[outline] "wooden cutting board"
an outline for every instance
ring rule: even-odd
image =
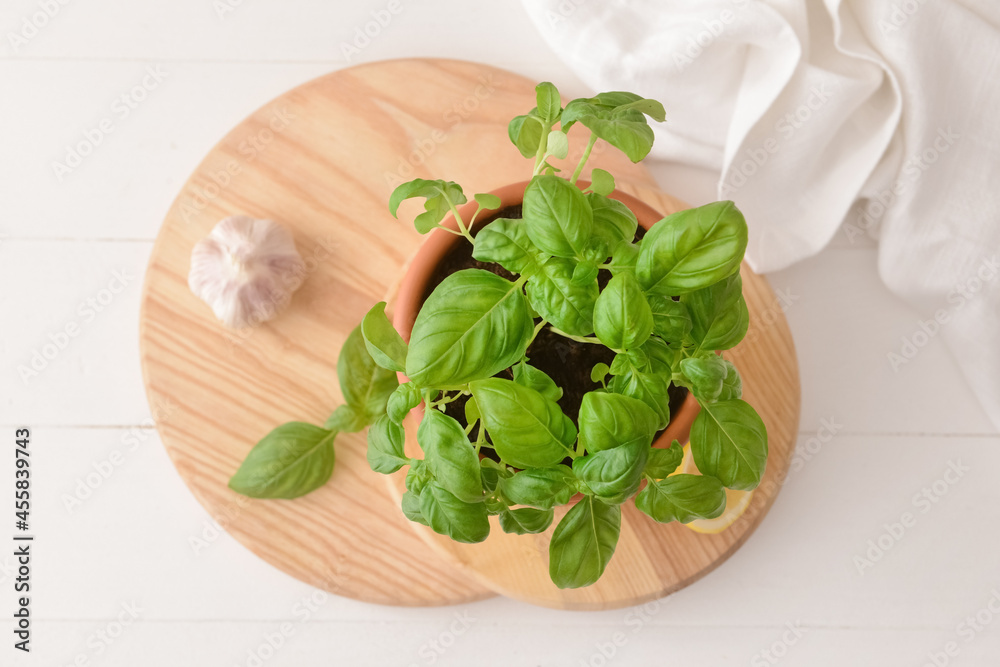
[[[387,200],[396,183],[419,177],[460,181],[468,193],[482,192],[530,177],[530,162],[521,157],[506,136],[509,119],[534,107],[534,81],[484,65],[448,60],[396,60],[345,69],[313,80],[275,99],[244,120],[213,148],[183,187],[162,225],[146,273],[140,320],[141,356],[148,399],[161,416],[157,426],[172,461],[194,495],[225,530],[263,559],[303,581],[339,595],[381,604],[432,605],[467,602],[493,593],[419,538],[387,491],[384,478],[367,468],[364,434],[341,435],[336,442],[337,462],[332,480],[319,491],[297,500],[249,500],[227,489],[227,481],[255,442],[278,424],[293,419],[321,423],[342,400],[335,365],[341,345],[372,304],[389,296],[421,239],[406,220],[414,209],[403,207],[400,222],[388,215]],[[186,286],[191,249],[221,219],[237,213],[279,221],[291,231],[310,274],[285,311],[269,323],[239,333],[225,329]],[[600,144],[589,165],[610,170],[621,181],[653,186],[647,171]],[[583,146],[577,135],[569,161],[575,163]]]
[[[768,429],[769,455],[766,473],[743,515],[732,526],[717,534],[700,534],[678,523],[659,524],[636,509],[633,500],[622,505],[622,526],[618,547],[602,578],[593,586],[572,590],[560,590],[551,582],[548,572],[548,549],[552,534],[568,507],[558,508],[551,528],[539,535],[512,535],[501,532],[497,517],[491,517],[491,534],[480,544],[460,544],[417,524],[412,524],[426,542],[443,554],[457,561],[472,577],[501,594],[535,604],[561,609],[594,610],[627,607],[662,597],[696,581],[720,565],[748,539],[772,505],[786,475],[795,445],[800,409],[799,377],[794,346],[781,305],[764,277],[755,274],[744,263],[741,273],[750,319],[747,337],[735,348],[723,354],[739,368],[743,382],[743,398],[755,407]],[[619,187],[665,215],[688,207],[652,188],[626,184]],[[388,489],[398,501],[404,489],[405,469],[389,478]],[[407,422],[409,456],[422,456],[415,442],[415,423],[411,417]]]

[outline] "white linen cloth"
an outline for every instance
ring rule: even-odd
[[[886,359],[896,370],[917,356],[930,339],[942,335],[994,423],[1000,428],[1000,124],[1000,0],[523,0],[528,13],[550,45],[593,90],[629,90],[664,102],[668,122],[658,125],[652,157],[718,169],[720,199],[733,199],[745,214],[751,231],[747,260],[757,272],[775,271],[819,252],[840,229],[850,241],[868,233],[879,239],[879,270],[889,288],[916,306],[925,317]]]

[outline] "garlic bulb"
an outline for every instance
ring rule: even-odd
[[[254,219],[248,216],[233,216],[223,220],[214,227],[209,236],[196,244],[192,252],[188,283],[191,291],[209,305],[219,320],[229,327],[236,329],[260,323],[272,319],[289,301],[292,294],[300,285],[304,277],[305,265],[295,247],[294,240],[286,230],[273,221]]]

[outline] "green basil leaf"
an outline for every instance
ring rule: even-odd
[[[481,417],[497,453],[506,464],[519,468],[535,468],[552,466],[572,453],[577,434],[575,426],[555,402],[535,390],[505,379],[491,378],[472,382],[470,388],[481,412]]]
[[[579,98],[569,102],[564,109],[560,117],[561,128],[565,128],[573,123],[580,122],[582,118],[589,116],[597,116],[603,114],[608,114],[609,110],[596,103],[593,98]]]
[[[643,239],[636,270],[641,285],[646,291],[667,296],[680,295],[707,287],[737,272],[744,255],[748,238],[747,226],[742,214],[731,201],[723,201],[674,213],[656,223]]]
[[[614,246],[608,268],[611,273],[616,276],[626,272],[634,274],[637,261],[640,249],[638,245],[632,243],[620,242]]]
[[[570,101],[561,117],[563,123],[573,120],[584,115],[601,115],[605,117],[610,117],[628,112],[640,112],[659,122],[665,121],[665,111],[661,103],[655,100],[643,98],[635,93],[619,91],[602,92],[592,98],[581,98]]]
[[[500,208],[502,201],[499,196],[489,193],[479,193],[474,195],[474,199],[481,209],[490,210],[495,210]]]
[[[607,109],[613,112],[616,108],[628,105],[632,103],[644,99],[635,93],[619,91],[609,91],[597,94],[589,100],[593,104]]]
[[[675,471],[682,462],[684,454],[683,447],[675,440],[670,448],[651,447],[643,474],[655,479],[661,479],[665,478]]]
[[[752,490],[758,485],[765,471],[768,451],[766,427],[759,416],[749,404],[740,399],[710,404],[703,403],[691,429],[691,445],[694,462],[703,474],[716,477],[728,488],[740,490]]]
[[[531,508],[520,508],[511,510],[504,510],[499,515],[499,523],[504,532],[518,535],[529,534],[535,534],[543,532],[551,525],[554,517],[554,511]]]
[[[496,491],[500,481],[500,476],[498,471],[494,468],[492,468],[481,466],[480,470],[480,474],[483,490],[489,497]],[[485,502],[489,502],[489,498],[487,498]]]
[[[606,196],[613,192],[615,188],[615,179],[609,172],[599,168],[593,168],[591,175],[591,184],[590,188],[592,192],[598,195]],[[597,217],[595,209],[595,219]]]
[[[653,328],[652,312],[644,294],[635,276],[630,273],[622,273],[612,278],[596,300],[594,312],[594,331],[603,344],[615,350],[630,349],[642,345],[649,337]]]
[[[597,383],[604,383],[605,380],[610,371],[610,367],[606,364],[602,362],[599,362],[592,368],[591,377],[592,382]]]
[[[407,490],[419,495],[429,482],[433,481],[433,477],[428,467],[423,459],[410,459],[410,466],[405,479],[405,486]]]
[[[538,267],[546,258],[533,244],[527,234],[526,226],[523,220],[500,218],[489,223],[476,234],[473,256],[477,261],[497,263],[510,272],[520,274],[536,272]]]
[[[573,461],[573,471],[578,479],[597,497],[613,504],[619,504],[634,494],[638,489],[647,460],[652,434],[645,440],[637,439],[615,447],[590,453]]]
[[[337,407],[323,425],[323,428],[344,433],[352,433],[361,431],[368,426],[367,416],[349,405],[344,404]]]
[[[635,93],[620,91],[601,92],[588,101],[597,106],[602,107],[614,113],[632,109],[643,112],[658,121],[662,122],[666,116],[661,104],[655,100],[643,98]]]
[[[552,401],[557,401],[563,396],[563,390],[544,372],[523,361],[513,366],[513,378],[514,382],[533,389]]]
[[[635,503],[637,508],[658,522],[667,523],[675,520],[686,524],[698,519],[712,519],[721,515],[726,506],[726,496],[724,487],[718,479],[709,476],[686,474],[678,474],[649,484],[637,495]]]
[[[583,253],[582,257],[576,258],[578,262],[584,263],[593,264],[599,269],[611,255],[610,245],[607,239],[601,237],[595,233],[588,242],[588,244]]]
[[[693,324],[697,324],[699,331],[703,332],[709,328],[712,320],[726,311],[732,310],[737,304],[742,293],[742,279],[738,271],[705,288],[688,293],[679,297],[681,303],[688,305]]]
[[[654,135],[643,114],[637,111],[630,110],[606,119],[598,116],[582,116],[578,120],[600,138],[619,149],[634,163],[640,162],[647,156],[652,147],[654,140]]]
[[[514,473],[504,464],[489,458],[483,458],[480,462],[482,468],[490,468],[496,470],[500,475],[504,479],[511,477]],[[474,398],[470,398],[470,400],[474,400]]]
[[[406,415],[421,402],[422,398],[420,390],[416,385],[411,382],[407,382],[398,386],[396,390],[389,396],[386,409],[387,414],[392,421],[398,424],[402,422]]]
[[[366,314],[361,325],[366,347],[373,360],[381,367],[391,371],[404,372],[407,349],[406,344],[385,315],[386,302],[379,302]]]
[[[487,496],[484,500],[484,504],[489,515],[491,516],[500,514],[508,509],[508,504],[501,494]]]
[[[624,92],[609,92],[600,94],[592,98],[574,100],[567,105],[561,116],[561,121],[564,128],[576,122],[580,122],[589,128],[595,135],[620,149],[634,162],[638,162],[646,156],[652,146],[654,137],[645,117],[645,115],[662,122],[665,117],[664,109],[659,102]]]
[[[550,126],[559,118],[562,109],[560,96],[556,87],[551,82],[542,82],[535,87],[536,95],[536,107],[538,115]]]
[[[524,191],[522,213],[529,237],[536,247],[551,255],[564,258],[581,257],[590,239],[593,227],[593,214],[585,196],[576,186],[557,176],[540,175],[533,178]]]
[[[651,336],[639,350],[630,351],[630,353],[641,352],[645,355],[646,363],[644,370],[656,374],[668,376],[672,376],[672,370],[677,352],[661,339],[655,336]]]
[[[697,344],[697,350],[722,350],[732,348],[742,340],[748,330],[749,318],[747,306],[742,294],[742,281],[739,274],[734,274],[711,286],[682,296],[681,301],[687,308],[692,320],[690,336]]]
[[[728,360],[724,360],[727,370],[727,374],[723,382],[723,387],[718,397],[717,401],[728,401],[741,398],[742,394],[742,380],[737,368]]]
[[[632,110],[640,112],[658,122],[663,122],[665,119],[665,111],[661,103],[652,99],[645,99],[641,98],[637,95],[626,93],[603,93],[596,97],[603,102],[610,103],[614,95],[634,97],[637,98],[627,101],[623,99],[616,100],[615,111],[621,113],[627,110]]]
[[[538,116],[537,111],[533,110],[530,114],[517,116],[511,120],[508,126],[508,134],[511,141],[516,146],[523,157],[528,158],[535,157],[539,145],[542,140],[544,130],[549,129],[543,126],[543,121]]]
[[[391,214],[395,217],[399,206],[403,200],[418,197],[425,197],[425,212],[417,216],[414,221],[414,225],[419,233],[424,234],[434,229],[451,210],[452,206],[463,204],[468,201],[461,188],[457,183],[443,180],[427,180],[418,178],[398,186],[391,195],[389,205]]]
[[[384,474],[392,474],[409,462],[404,453],[405,434],[401,425],[392,421],[388,415],[383,415],[369,428],[367,439],[368,443],[367,458],[369,465],[373,471]]]
[[[610,373],[615,376],[622,375],[636,370],[647,372],[650,370],[649,359],[643,347],[639,347],[617,353],[613,359],[610,368]]]
[[[426,410],[418,429],[417,440],[424,452],[426,463],[438,484],[461,501],[471,503],[481,501],[483,496],[479,459],[463,428],[459,422],[436,409]]]
[[[681,373],[698,399],[707,402],[715,401],[720,395],[728,369],[722,359],[713,352],[705,356],[682,359],[679,364]]]
[[[682,342],[690,332],[692,327],[692,321],[686,305],[682,302],[663,295],[649,294],[647,298],[653,317],[653,332],[667,341]]]
[[[620,243],[633,243],[638,226],[638,222],[634,213],[622,202],[597,193],[587,193],[586,198],[592,209],[594,220],[594,235],[606,240],[609,248],[613,249]]]
[[[669,403],[669,377],[658,373],[653,373],[638,369],[633,364],[629,364],[621,374],[617,374],[608,385],[608,391],[638,399],[647,405],[659,416],[658,429],[662,429],[668,424],[670,416]]]
[[[648,448],[654,435],[659,429],[660,416],[642,401],[628,396],[598,391],[592,391],[585,394],[582,400],[579,416],[579,438],[586,451],[591,453],[639,443]]]
[[[571,279],[572,284],[578,286],[586,286],[597,281],[599,269],[596,261],[580,261],[575,267],[572,274]]]
[[[540,509],[548,509],[568,503],[575,491],[574,484],[575,477],[573,471],[565,465],[560,465],[550,468],[531,468],[517,472],[512,476],[502,482],[503,493],[513,504],[530,506]]]
[[[726,350],[735,347],[745,337],[749,327],[749,312],[745,299],[741,296],[735,308],[716,321],[701,340],[700,349]]]
[[[573,274],[576,264],[571,260],[552,256],[542,265],[540,271],[529,279],[526,290],[528,299],[536,312],[559,329],[572,335],[585,336],[593,333],[593,314],[599,291],[596,279],[587,284],[581,285],[573,282]]]
[[[334,442],[337,432],[302,422],[289,422],[279,426],[266,435],[253,447],[229,483],[229,487],[240,494],[254,498],[297,498],[323,486],[331,477],[335,463]]]
[[[396,373],[378,366],[369,354],[360,325],[349,334],[338,356],[337,371],[340,385],[347,404],[358,413],[364,415],[365,423],[370,423],[385,412],[387,399],[399,384]]]
[[[420,509],[420,496],[411,491],[405,491],[402,496],[401,507],[404,514],[408,520],[424,525],[428,525],[427,521],[423,516]]]
[[[616,548],[621,528],[621,506],[609,506],[588,496],[571,508],[556,527],[551,540],[549,570],[551,579],[559,589],[584,587],[595,583],[602,575]]]
[[[473,396],[469,396],[465,404],[464,412],[468,426],[473,426],[480,420],[481,416],[478,406],[478,404]]]
[[[520,286],[485,270],[467,269],[450,275],[436,288],[422,306],[414,324],[407,357],[406,375],[419,386],[453,386],[492,376],[522,359],[535,327]]]
[[[566,134],[560,130],[552,130],[547,137],[547,142],[546,153],[557,158],[562,159],[566,158],[568,154],[568,140]]]
[[[487,510],[483,502],[467,503],[462,501],[435,482],[429,482],[420,494],[420,511],[430,528],[440,534],[445,535],[458,542],[467,543],[481,543],[489,535],[490,527]]]

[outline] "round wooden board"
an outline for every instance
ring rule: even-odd
[[[635,605],[662,597],[688,585],[715,569],[746,541],[772,505],[788,470],[798,428],[800,397],[798,366],[792,338],[780,304],[765,278],[754,273],[744,264],[740,272],[751,321],[746,339],[723,355],[738,366],[743,380],[743,397],[757,409],[768,430],[769,452],[767,470],[745,513],[729,528],[717,534],[700,534],[678,523],[659,524],[635,508],[633,500],[623,504],[621,534],[615,554],[600,581],[587,588],[560,591],[550,580],[548,570],[548,548],[554,528],[569,507],[558,509],[552,527],[539,535],[513,535],[502,532],[497,517],[491,517],[491,535],[483,544],[459,544],[418,524],[411,524],[430,546],[461,564],[471,576],[501,594],[538,605],[571,610],[605,610]],[[620,184],[620,188],[666,215],[689,206],[650,187]],[[387,480],[391,493],[398,500],[404,490],[405,469]],[[407,454],[421,456],[415,441],[415,421],[407,418]]]
[[[368,602],[403,605],[437,605],[471,601],[493,594],[420,540],[365,460],[365,434],[341,435],[336,442],[337,464],[328,485],[298,500],[249,500],[229,490],[226,483],[255,442],[275,426],[290,419],[321,423],[342,400],[336,373],[337,354],[346,337],[373,304],[389,296],[421,239],[409,223],[418,204],[407,201],[397,222],[386,209],[393,186],[414,177],[455,179],[471,194],[528,178],[531,166],[507,140],[507,121],[534,106],[534,81],[489,66],[449,60],[397,60],[346,69],[318,78],[277,98],[244,120],[210,152],[182,189],[165,220],[152,253],[144,287],[140,325],[142,363],[147,393],[165,446],[180,475],[203,506],[233,536],[260,557],[301,580],[334,593]],[[191,249],[220,219],[236,214],[273,219],[288,227],[310,272],[288,308],[271,322],[241,332],[227,331],[186,287]],[[652,184],[648,173],[612,150],[598,150],[592,162],[631,182]]]

